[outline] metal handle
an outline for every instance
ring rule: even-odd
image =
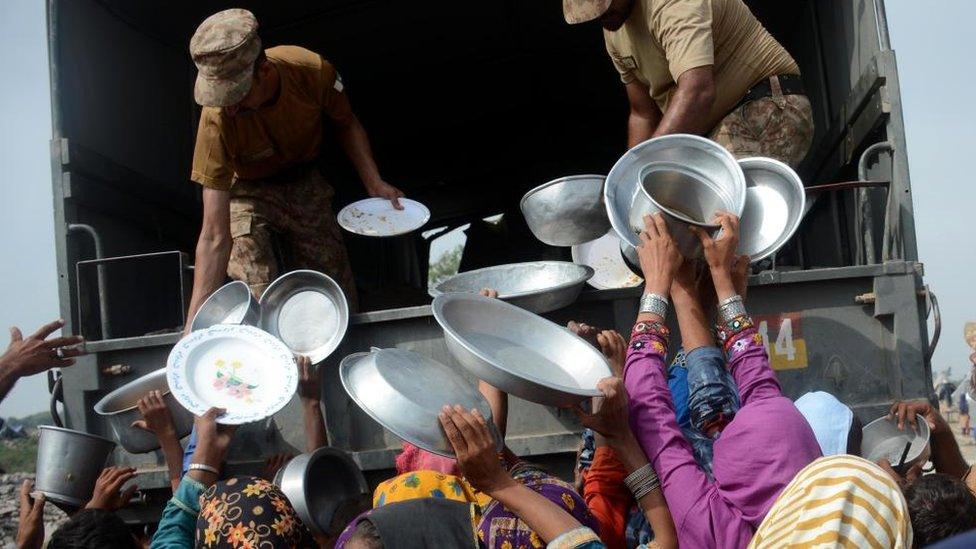
[[[109,320],[109,312],[107,284],[105,278],[105,270],[103,265],[99,264],[96,268],[97,287],[98,291],[99,312],[101,331],[101,339],[105,340],[112,339]],[[99,234],[91,225],[76,223],[67,225],[67,233],[76,233],[80,232],[89,235],[93,242],[95,250],[95,256],[97,260],[104,259],[104,250],[102,240]]]
[[[51,391],[50,406],[50,415],[51,413],[53,423],[58,427],[65,427],[57,409],[57,401],[63,401],[63,376],[58,376]]]
[[[937,297],[926,284],[925,292],[929,310],[932,314],[934,323],[934,328],[927,352],[927,361],[931,361],[932,356],[933,356],[941,334],[941,313]]]

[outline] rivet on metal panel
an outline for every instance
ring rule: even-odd
[[[854,301],[859,304],[873,304],[876,300],[876,294],[873,292],[869,292],[855,296]]]
[[[129,374],[132,370],[131,366],[123,364],[115,364],[101,369],[101,373],[104,375],[115,376],[119,376]]]

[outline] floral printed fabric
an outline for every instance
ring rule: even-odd
[[[219,482],[207,489],[200,497],[200,514],[197,521],[196,534],[196,547],[246,549],[269,548],[292,548],[317,547],[312,535],[296,515],[292,505],[278,487],[264,479],[242,476]]]
[[[465,480],[459,477],[438,472],[425,470],[406,473],[383,482],[377,486],[373,496],[373,507],[377,508],[386,504],[427,497],[440,498],[464,502],[476,503],[480,506],[486,505],[492,500],[487,496],[477,491]]]
[[[546,543],[521,520],[497,501],[492,501],[485,509],[477,533],[481,545],[490,549],[537,549],[546,547]],[[526,464],[520,463],[511,471],[515,480],[541,494],[567,511],[585,527],[591,530],[597,530],[597,522],[580,495],[568,484]]]

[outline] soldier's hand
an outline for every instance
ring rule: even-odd
[[[403,208],[398,198],[404,197],[404,193],[397,188],[389,184],[382,180],[380,180],[372,184],[367,184],[366,188],[368,193],[372,197],[379,197],[387,199],[391,201],[395,209],[402,210]]]

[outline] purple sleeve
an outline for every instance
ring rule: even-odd
[[[769,364],[769,360],[760,335],[747,317],[739,317],[739,329],[729,331],[723,334],[725,341],[724,346],[728,356],[727,364],[739,390],[741,406],[745,406],[751,402],[768,398],[782,397],[782,392],[774,373]]]
[[[634,434],[661,480],[662,488],[677,529],[680,545],[687,547],[711,547],[718,540],[722,547],[745,547],[751,538],[752,529],[739,512],[723,499],[717,489],[695,462],[690,445],[679,429],[664,370],[664,359],[666,352],[666,340],[658,334],[640,334],[632,338],[624,373],[624,382],[630,398],[630,423]]]

